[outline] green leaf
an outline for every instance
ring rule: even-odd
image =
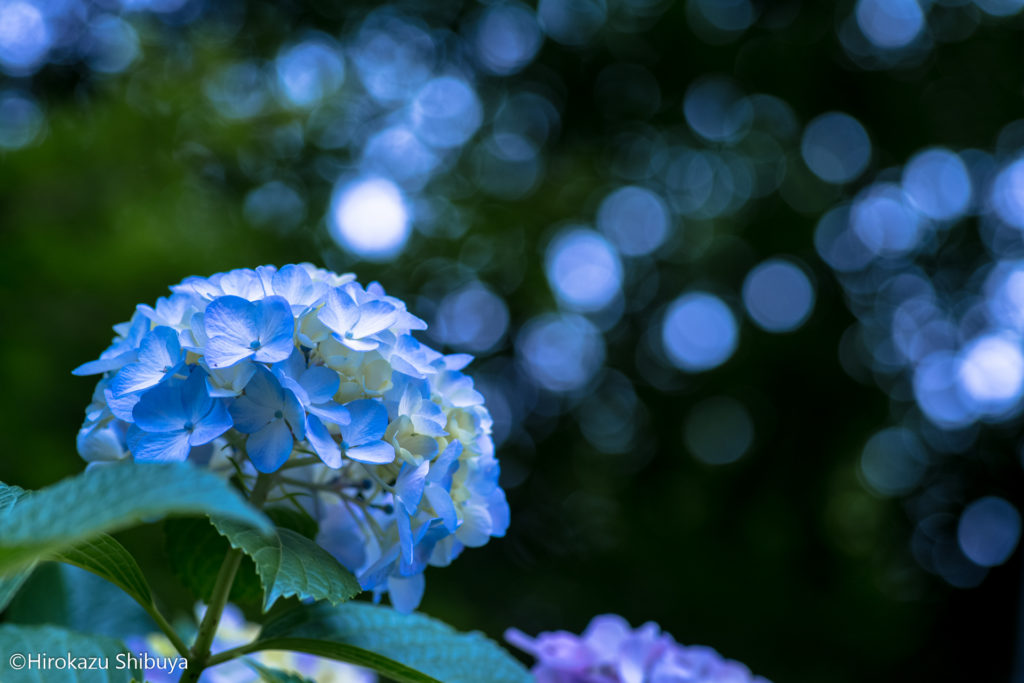
[[[69,549],[101,534],[171,515],[214,514],[245,523],[269,533],[273,527],[265,516],[247,503],[226,481],[212,473],[185,463],[151,464],[124,463],[95,468],[24,497],[0,512],[0,576],[13,573],[37,560]]]
[[[148,583],[134,558],[120,543],[110,536],[103,534],[76,547],[55,555],[54,559],[85,569],[105,579],[121,589],[142,605],[153,605],[152,594]]]
[[[315,540],[319,529],[317,522],[306,510],[276,506],[263,509],[265,513],[276,526],[286,528],[296,532],[309,539]]]
[[[34,562],[20,571],[5,577],[0,576],[0,613],[4,610],[32,573],[35,567]],[[18,487],[0,483],[0,511],[5,510],[13,505],[28,492]]]
[[[120,637],[130,634],[144,634],[156,631],[157,627],[145,610],[123,591],[108,581],[88,571],[68,564],[47,562],[40,565],[11,603],[6,615],[6,621],[23,625],[52,625],[78,632]]]
[[[257,673],[263,683],[313,683],[312,681],[295,673],[271,668],[250,660],[244,662]]]
[[[0,577],[0,613],[4,610],[31,575],[35,568],[34,563],[28,567],[20,571],[5,577]]]
[[[229,520],[212,517],[211,521],[216,529],[229,540],[232,547],[242,550],[254,561],[264,589],[264,612],[281,597],[295,596],[301,599],[326,600],[334,604],[339,604],[352,598],[362,590],[356,578],[331,555],[313,541],[289,529],[279,528],[274,536],[264,536],[248,526]]]
[[[211,599],[217,576],[225,555],[231,547],[229,543],[210,523],[209,518],[168,519],[164,521],[163,528],[169,562],[174,573],[186,588],[199,600],[208,604]],[[244,556],[231,590],[229,601],[243,608],[261,609],[263,602],[263,589],[252,560]]]
[[[20,626],[6,623],[0,627],[0,681],[24,683],[125,683],[134,680],[142,680],[142,672],[137,669],[119,668],[118,654],[124,656],[128,651],[120,641],[107,637],[81,634],[52,626]],[[57,658],[70,656],[78,663],[84,657],[87,664],[105,664],[107,668],[84,670],[57,669],[55,665],[44,669],[37,666],[19,668],[11,664],[14,655],[44,655]]]
[[[402,614],[393,609],[364,602],[350,602],[338,607],[331,608],[325,605],[302,606],[265,625],[256,645],[261,649],[283,649],[280,640],[286,639],[333,644],[341,643],[382,656],[446,683],[475,683],[481,680],[481,672],[487,672],[486,679],[489,683],[532,683],[533,677],[518,660],[497,644],[479,632],[461,633],[444,623],[420,613]],[[300,651],[316,654],[307,643]],[[395,678],[394,673],[378,668],[381,673]],[[371,664],[345,659],[354,663],[376,668]]]
[[[300,652],[357,665],[371,669],[399,683],[456,683],[455,679],[447,679],[439,680],[415,670],[399,662],[368,650],[353,646],[328,640],[283,637],[257,641],[246,649],[247,653],[268,650],[279,650]],[[488,682],[500,683],[501,679],[493,679],[487,678]],[[472,680],[476,683],[481,679],[477,677],[466,681]]]
[[[11,507],[21,498],[25,496],[28,492],[17,486],[0,483],[0,512]]]

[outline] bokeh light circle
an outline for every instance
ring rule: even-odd
[[[569,228],[558,234],[549,245],[546,251],[545,266],[547,278],[552,289],[561,304],[574,311],[591,312],[604,308],[620,295],[622,280],[622,266],[617,253],[604,237],[592,230],[581,228]]]
[[[544,314],[527,322],[518,334],[516,346],[520,363],[524,370],[539,386],[554,392],[570,392],[581,389],[589,383],[603,364],[605,356],[603,336],[595,325],[581,316],[573,314]]]
[[[1017,509],[1005,499],[994,496],[988,496],[973,502],[967,506],[961,515],[957,528],[957,538],[961,549],[972,562],[985,567],[993,567],[1005,563],[1017,547],[1021,532],[1021,517]]]
[[[777,258],[764,261],[749,272],[743,284],[742,295],[745,306],[750,316],[757,325],[770,332],[788,332],[800,327],[810,315],[815,299],[814,288],[805,272],[798,266],[787,260]]]
[[[866,168],[871,156],[871,142],[864,127],[853,117],[841,112],[829,112],[816,117],[805,128],[801,142],[801,151],[804,161],[813,173],[826,182],[840,184],[855,180]]]
[[[373,177],[338,184],[334,190],[329,218],[330,233],[342,247],[355,254],[369,260],[389,260],[402,250],[410,233],[410,214],[401,190],[391,181],[383,178]]]
[[[662,344],[669,359],[674,365],[687,372],[699,372],[712,369],[722,364],[732,356],[738,344],[738,326],[732,310],[718,297],[708,293],[699,291],[684,294],[671,303],[663,318],[661,333]]]

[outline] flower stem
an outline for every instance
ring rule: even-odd
[[[143,606],[145,610],[157,625],[164,633],[171,642],[180,655],[187,658],[189,654],[189,649],[187,645],[178,634],[154,604]]]
[[[182,674],[179,683],[196,683],[202,673],[211,663],[211,647],[224,609],[227,603],[235,578],[243,557],[242,551],[232,548],[227,552],[217,575],[209,604],[190,652],[189,667]],[[260,474],[257,479],[249,496],[250,503],[257,507],[261,507],[266,499],[274,479],[274,475]]]

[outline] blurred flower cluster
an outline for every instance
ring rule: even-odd
[[[563,631],[543,632],[533,639],[515,628],[506,631],[506,640],[533,656],[538,660],[532,671],[537,683],[768,683],[764,678],[752,675],[746,665],[725,659],[709,647],[680,645],[669,635],[662,632],[656,623],[649,622],[634,630],[623,618],[616,615],[602,615],[594,618],[580,636]]]
[[[131,320],[116,327],[118,336],[100,358],[77,368],[75,374],[102,374],[78,438],[79,453],[93,465],[130,458],[140,462],[193,461],[251,481],[260,473],[276,473],[269,500],[298,505],[320,523],[318,541],[358,575],[364,589],[389,593],[393,604],[405,611],[413,610],[422,598],[426,564],[447,565],[466,546],[479,546],[506,532],[509,510],[498,481],[499,467],[490,435],[492,420],[470,378],[461,372],[471,356],[441,354],[418,342],[409,332],[427,326],[375,283],[364,289],[351,274],[339,275],[304,264],[241,270],[183,281],[153,307],[140,305]]]

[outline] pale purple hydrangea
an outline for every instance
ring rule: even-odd
[[[491,437],[492,419],[471,379],[462,372],[472,357],[440,354],[411,336],[427,326],[375,283],[363,288],[351,274],[337,275],[307,264],[235,270],[205,278],[189,277],[153,306],[139,305],[131,320],[115,327],[118,336],[100,358],[76,368],[75,375],[101,374],[77,442],[80,455],[93,466],[130,459],[143,462],[190,461],[250,481],[259,473],[277,473],[269,503],[303,506],[321,525],[317,541],[340,559],[377,598],[386,592],[397,609],[410,612],[422,600],[425,566],[446,566],[466,547],[479,546],[505,533],[509,517]]]
[[[581,636],[563,631],[544,632],[533,638],[516,629],[509,629],[505,635],[507,641],[536,658],[532,672],[537,683],[769,683],[766,679],[753,675],[744,664],[722,658],[715,650],[707,647],[679,645],[668,633],[663,633],[657,624],[649,622],[634,630],[622,617],[615,615],[602,615],[594,617]]]

